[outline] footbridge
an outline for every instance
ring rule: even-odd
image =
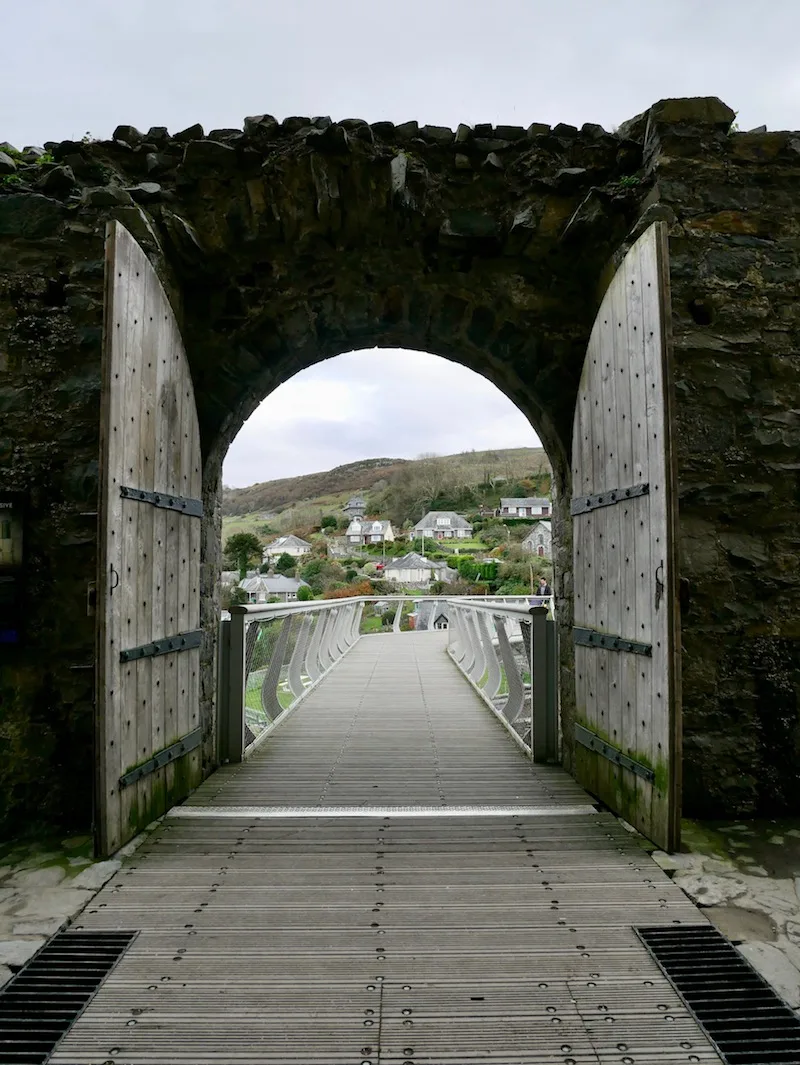
[[[219,740],[227,763],[168,815],[82,914],[73,934],[127,933],[122,957],[50,1057],[58,1065],[212,1064],[450,1065],[489,1060],[501,1063],[716,1063],[724,1060],[650,952],[646,936],[709,924],[649,856],[638,838],[559,767],[553,700],[547,684],[549,607],[461,600],[437,602],[423,631],[404,631],[410,603],[360,600],[236,608],[223,626],[220,697],[225,725]]]

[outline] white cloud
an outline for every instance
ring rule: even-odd
[[[350,353],[320,363],[296,375],[268,397],[249,419],[231,446],[224,465],[224,482],[236,486],[320,470],[360,459],[383,456],[412,458],[424,452],[453,453],[465,450],[539,445],[538,440],[526,418],[494,385],[467,368],[423,352],[389,349],[375,349]]]

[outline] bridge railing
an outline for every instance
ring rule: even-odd
[[[515,611],[511,603],[528,602],[530,597],[481,597],[457,599],[423,595],[388,595],[254,605],[234,605],[220,626],[218,682],[218,752],[220,762],[239,762],[258,746],[334,667],[362,635],[377,632],[400,632],[412,628],[422,631],[448,628],[453,624],[454,606]],[[511,628],[511,642],[520,640],[520,630]],[[516,612],[529,619],[527,612],[516,606]],[[486,698],[485,684],[476,685]]]
[[[552,617],[551,604],[531,607],[490,602],[464,598],[447,600],[450,613],[448,650],[455,663],[510,733],[537,763],[555,762],[558,758],[558,726],[555,622]]]
[[[350,649],[359,638],[364,599],[355,598],[346,599],[231,607],[230,620],[221,622],[218,685],[219,756],[221,762],[237,762],[270,733],[279,719],[283,719]]]

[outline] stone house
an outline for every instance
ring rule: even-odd
[[[387,562],[383,569],[382,579],[407,586],[428,587],[433,580],[449,581],[455,577],[455,572],[443,562],[439,561],[428,560],[416,552],[410,552],[405,555]]]
[[[366,511],[366,502],[362,497],[355,496],[350,498],[342,509],[345,514],[352,518],[356,518],[363,517]]]
[[[453,512],[445,512],[433,511],[426,514],[413,528],[411,535],[416,538],[424,535],[438,540],[447,539],[470,539],[473,534],[473,526],[463,517]]]
[[[521,544],[523,550],[541,557],[552,558],[552,532],[550,520],[541,520],[536,522],[524,539]]]
[[[542,517],[551,515],[551,502],[549,498],[539,497],[525,497],[523,498],[501,498],[499,507],[497,511],[497,516],[522,517]]]
[[[395,535],[390,521],[386,520],[354,518],[350,523],[345,533],[345,541],[349,547],[363,546],[369,544],[381,544],[385,542],[391,542],[395,541]]]
[[[300,557],[310,552],[312,545],[308,542],[292,534],[288,534],[279,538],[266,546],[263,553],[263,562],[267,563],[277,560],[283,553],[293,557]]]
[[[272,576],[260,575],[246,578],[239,582],[239,586],[247,593],[249,604],[266,603],[273,599],[277,599],[282,602],[293,601],[297,599],[297,593],[300,587],[308,587],[307,582],[294,578],[290,578],[280,574]]]

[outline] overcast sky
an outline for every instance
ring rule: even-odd
[[[426,0],[124,0],[0,0],[3,54],[0,66],[0,138],[18,146],[80,136],[108,137],[117,124],[166,125],[173,133],[199,120],[205,128],[239,127],[247,114],[318,115],[437,124],[598,122],[608,130],[666,96],[717,95],[738,112],[739,127],[800,128],[799,0]],[[318,469],[357,458],[531,444],[533,435],[514,408],[492,386],[455,366],[413,354],[400,374],[397,358],[385,353],[333,360],[300,374],[254,414],[229,453],[224,480],[235,485]],[[455,436],[437,393],[447,383],[449,413],[457,403],[463,434]],[[331,389],[354,416],[329,425]],[[286,434],[303,443],[291,458],[278,454]],[[288,397],[300,391],[306,399],[294,419]],[[375,359],[382,359],[380,388],[375,390]],[[419,375],[419,386],[408,378],[411,364]],[[358,398],[367,395],[372,406],[367,413]]]

